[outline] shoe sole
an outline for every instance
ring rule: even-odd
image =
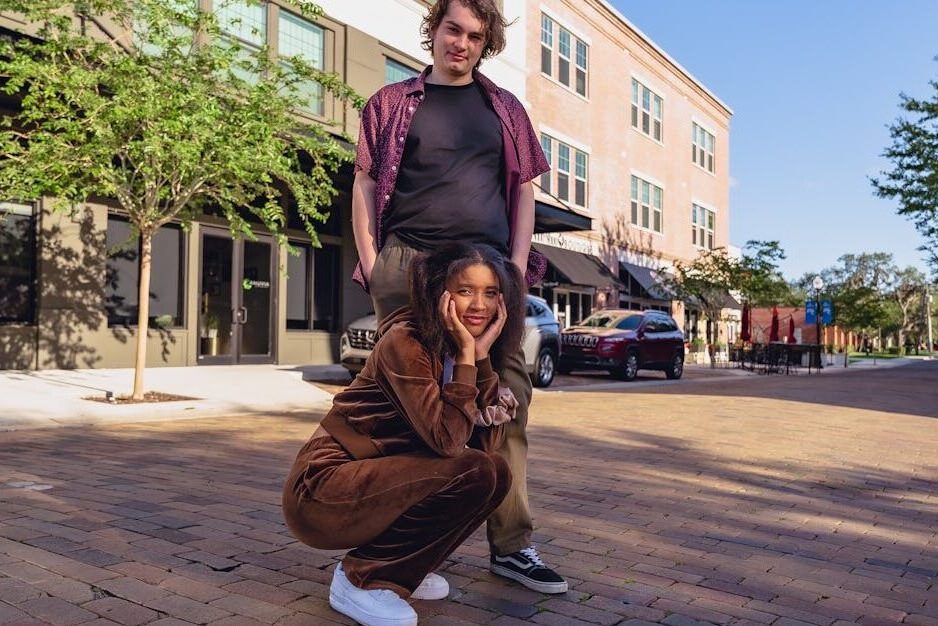
[[[568,586],[566,581],[553,583],[537,581],[528,577],[523,574],[497,564],[490,564],[490,571],[497,575],[514,580],[531,589],[542,593],[553,594],[559,594],[567,592]]]
[[[420,600],[437,600],[446,599],[449,594],[449,589],[448,586],[444,593],[442,590],[436,593],[432,593],[426,592],[426,593],[415,591],[410,597],[411,599]]]
[[[417,626],[418,620],[416,615],[412,618],[401,618],[399,619],[378,617],[370,615],[365,615],[359,612],[356,607],[344,603],[343,599],[330,592],[329,600],[330,606],[338,612],[349,617],[359,623],[368,626]]]

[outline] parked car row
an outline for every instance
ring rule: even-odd
[[[669,379],[680,379],[683,373],[685,352],[684,337],[676,322],[666,313],[651,310],[643,311],[608,309],[597,311],[576,325],[562,331],[548,303],[543,298],[527,295],[523,349],[526,366],[535,387],[548,387],[557,373],[567,374],[575,370],[607,370],[614,378],[630,381],[635,379],[639,370],[662,370]],[[354,320],[340,338],[340,363],[353,375],[361,370],[375,343],[378,322],[373,314]]]

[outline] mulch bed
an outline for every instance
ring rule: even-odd
[[[135,400],[130,396],[115,396],[110,399],[104,396],[93,396],[82,398],[86,400],[111,404],[127,404],[150,403],[199,400],[199,398],[185,396],[153,391],[145,392],[143,400]]]

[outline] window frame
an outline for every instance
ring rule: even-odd
[[[664,189],[655,183],[632,172],[630,182],[630,202],[629,221],[630,225],[653,234],[664,235]]]
[[[542,191],[571,205],[589,211],[589,152],[565,141],[560,140],[553,136],[547,131],[541,131],[540,136],[541,146],[551,168],[541,176],[540,185]],[[578,185],[582,185],[583,193],[583,203],[577,202],[577,191]],[[561,176],[564,177],[567,190],[566,197],[561,194]],[[565,150],[567,157],[566,169],[561,164],[561,155]],[[580,176],[579,161],[582,156],[584,175]],[[547,182],[545,187],[545,177]]]
[[[28,241],[26,245],[25,255],[28,259],[29,266],[24,268],[27,275],[28,305],[25,316],[9,317],[0,317],[0,327],[9,326],[35,326],[37,322],[37,305],[39,266],[39,217],[36,203],[28,202],[4,201],[0,204],[0,218],[6,219],[6,215],[17,215],[28,219]]]
[[[189,234],[177,221],[162,225],[153,236],[155,238],[157,233],[164,228],[177,231],[179,244],[177,294],[177,314],[169,327],[161,327],[167,330],[187,330],[188,281],[189,247]],[[109,287],[106,283],[104,289],[105,300],[104,311],[108,328],[138,328],[138,313],[129,316],[118,316],[111,311],[108,301]],[[138,234],[135,238],[136,254],[135,280],[132,291],[137,299],[133,306],[139,313],[139,292],[141,249],[142,242]],[[132,233],[133,226],[128,217],[119,213],[109,213],[106,218],[108,223],[112,220],[119,221],[129,225]],[[157,329],[156,318],[151,294],[151,301],[149,306],[148,327]],[[105,268],[107,273],[107,264],[111,255],[105,232]],[[152,277],[157,268],[151,248],[151,291],[153,287]],[[122,243],[127,244],[129,239]]]
[[[664,126],[663,122],[664,98],[636,77],[632,76],[631,81],[630,125],[634,130],[660,144],[664,145]],[[643,129],[647,115],[648,131]]]
[[[715,233],[716,211],[693,201],[691,214],[692,242],[696,249],[709,250],[715,249]]]
[[[542,10],[541,15],[539,44],[540,54],[539,68],[541,75],[584,99],[589,100],[589,41],[578,35],[571,29],[564,26],[555,18]],[[566,35],[567,47],[566,54],[562,53],[561,45]],[[561,69],[566,63],[566,83],[561,76]],[[582,74],[582,91],[578,88]],[[582,48],[583,54],[579,54]]]
[[[715,174],[715,134],[702,125],[695,121],[692,121],[692,162],[700,168],[711,174]]]

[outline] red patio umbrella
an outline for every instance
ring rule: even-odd
[[[772,312],[771,325],[770,331],[769,342],[779,342],[779,325],[778,312],[777,307],[773,306]]]
[[[794,318],[792,315],[789,319],[789,326],[788,337],[787,341],[789,344],[793,344],[797,342],[795,335],[795,323]]]
[[[740,337],[742,341],[747,342],[751,340],[751,311],[748,302],[744,302],[742,311],[741,328]]]

